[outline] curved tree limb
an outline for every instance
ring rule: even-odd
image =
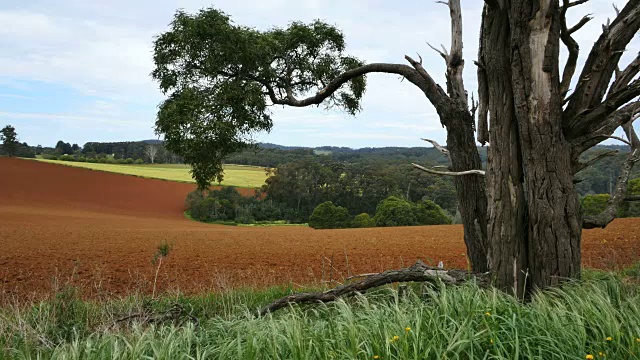
[[[628,121],[623,127],[632,148],[622,165],[614,193],[608,201],[605,210],[596,216],[589,217],[585,217],[583,223],[583,228],[589,229],[594,228],[605,228],[609,223],[615,219],[619,207],[627,198],[627,186],[634,164],[640,160],[640,141],[633,127],[633,121]],[[631,118],[635,120],[635,115]]]
[[[444,93],[434,81],[429,82],[416,70],[406,65],[400,64],[378,63],[371,63],[342,73],[314,95],[304,99],[296,99],[292,94],[288,94],[285,98],[278,98],[272,85],[265,81],[255,77],[251,77],[252,80],[257,81],[267,89],[267,93],[272,103],[276,105],[286,105],[296,107],[303,107],[321,104],[324,100],[328,98],[343,85],[353,79],[371,73],[385,73],[401,75],[409,81],[421,89],[434,104],[440,102]]]
[[[486,173],[482,170],[470,170],[457,172],[445,171],[439,171],[427,168],[417,164],[413,163],[412,162],[412,166],[416,168],[429,173],[438,175],[451,176],[477,175],[482,175],[483,177]]]
[[[390,270],[375,274],[368,275],[362,280],[349,284],[342,285],[330,290],[322,292],[293,294],[282,298],[262,308],[258,313],[259,316],[263,316],[293,304],[328,302],[334,301],[341,297],[351,296],[365,291],[369,289],[392,283],[401,282],[417,282],[444,283],[454,285],[459,285],[471,280],[475,279],[480,286],[488,286],[488,274],[473,274],[463,270],[444,270],[428,266],[423,262],[419,260],[412,267],[396,270]]]

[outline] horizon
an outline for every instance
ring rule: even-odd
[[[72,143],[127,141],[132,138],[156,139],[153,128],[158,105],[164,98],[149,75],[152,69],[152,44],[154,37],[169,29],[168,24],[179,7],[190,13],[212,5],[210,1],[195,0],[157,3],[146,0],[133,3],[119,0],[90,3],[73,0],[60,4],[39,0],[9,0],[0,5],[0,20],[7,25],[0,30],[0,45],[7,50],[0,54],[0,125],[12,124],[16,129],[21,141],[34,145],[54,144],[59,140]],[[428,48],[427,43],[449,47],[449,19],[446,7],[435,3],[407,2],[401,9],[382,2],[353,1],[349,3],[281,0],[266,1],[256,5],[228,0],[216,1],[216,7],[229,14],[235,23],[263,30],[276,26],[283,27],[295,20],[307,22],[320,18],[344,31],[348,52],[367,62],[385,62],[404,63],[403,55],[418,52],[423,56],[425,66],[439,84],[444,85],[445,64],[437,53]],[[446,145],[446,134],[433,107],[419,90],[391,75],[373,74],[367,77],[368,87],[362,102],[363,110],[354,117],[339,111],[324,111],[322,107],[292,108],[272,107],[274,128],[271,133],[259,133],[254,136],[256,141],[291,146],[313,147],[330,146],[357,148],[374,147],[423,147],[420,138],[430,138]],[[465,61],[464,80],[471,92],[476,93],[477,84],[473,62],[476,56],[482,2],[463,3]],[[568,13],[568,21],[575,24],[584,14],[593,13],[595,18],[574,36],[585,50],[601,33],[601,25],[616,13],[609,2],[588,2]],[[640,41],[636,35],[620,62],[625,65],[640,51]],[[579,72],[588,54],[584,49],[577,60]],[[566,49],[561,46],[561,63],[566,59]],[[429,27],[419,26],[425,19],[429,19]],[[616,144],[616,140],[606,140],[603,144]],[[366,16],[360,16],[366,5]]]

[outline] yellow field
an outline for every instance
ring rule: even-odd
[[[135,164],[113,164],[93,163],[75,162],[54,160],[34,159],[38,161],[102,171],[132,175],[149,178],[163,179],[173,181],[195,183],[189,172],[191,166],[182,164],[145,164],[141,165]],[[226,186],[246,187],[253,188],[260,187],[265,183],[266,177],[264,168],[260,167],[237,165],[224,165],[224,181],[220,184]]]

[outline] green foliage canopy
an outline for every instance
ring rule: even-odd
[[[160,105],[156,125],[156,133],[164,136],[167,148],[181,156],[193,167],[192,174],[201,189],[208,187],[214,179],[219,182],[223,178],[222,163],[226,156],[244,149],[253,143],[252,136],[255,132],[272,130],[272,120],[268,105],[295,102],[296,97],[311,93],[321,93],[339,74],[363,65],[358,59],[343,54],[345,43],[343,34],[336,28],[320,21],[308,24],[294,22],[284,29],[278,28],[262,31],[234,24],[226,14],[214,8],[209,8],[192,15],[179,10],[170,25],[170,30],[160,35],[154,42],[154,69],[151,75],[168,98]],[[354,79],[326,99],[327,106],[341,108],[352,114],[360,110],[360,102],[365,90],[365,78],[361,76]]]
[[[2,147],[3,152],[9,156],[13,156],[16,152],[17,148],[19,144],[16,131],[14,127],[10,125],[6,125],[0,132],[0,140],[3,142]]]
[[[417,221],[412,207],[409,202],[394,196],[391,196],[381,201],[377,208],[374,218],[376,225],[381,227],[392,226],[409,226],[416,225]]]
[[[348,210],[346,208],[339,206],[335,206],[330,200],[317,206],[309,218],[309,226],[315,229],[327,229],[346,228],[350,227],[350,218]]]

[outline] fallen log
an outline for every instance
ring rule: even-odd
[[[283,297],[264,307],[258,313],[259,317],[283,308],[291,304],[297,304],[321,302],[324,303],[334,301],[341,297],[352,295],[363,292],[369,289],[392,283],[401,282],[419,282],[442,283],[454,285],[460,285],[470,280],[475,279],[478,285],[485,288],[489,282],[489,273],[484,273],[480,274],[456,269],[446,270],[428,266],[423,262],[419,260],[409,268],[394,270],[390,270],[374,274],[366,274],[363,280],[347,284],[341,285],[335,288],[322,292],[314,292],[293,294]]]

